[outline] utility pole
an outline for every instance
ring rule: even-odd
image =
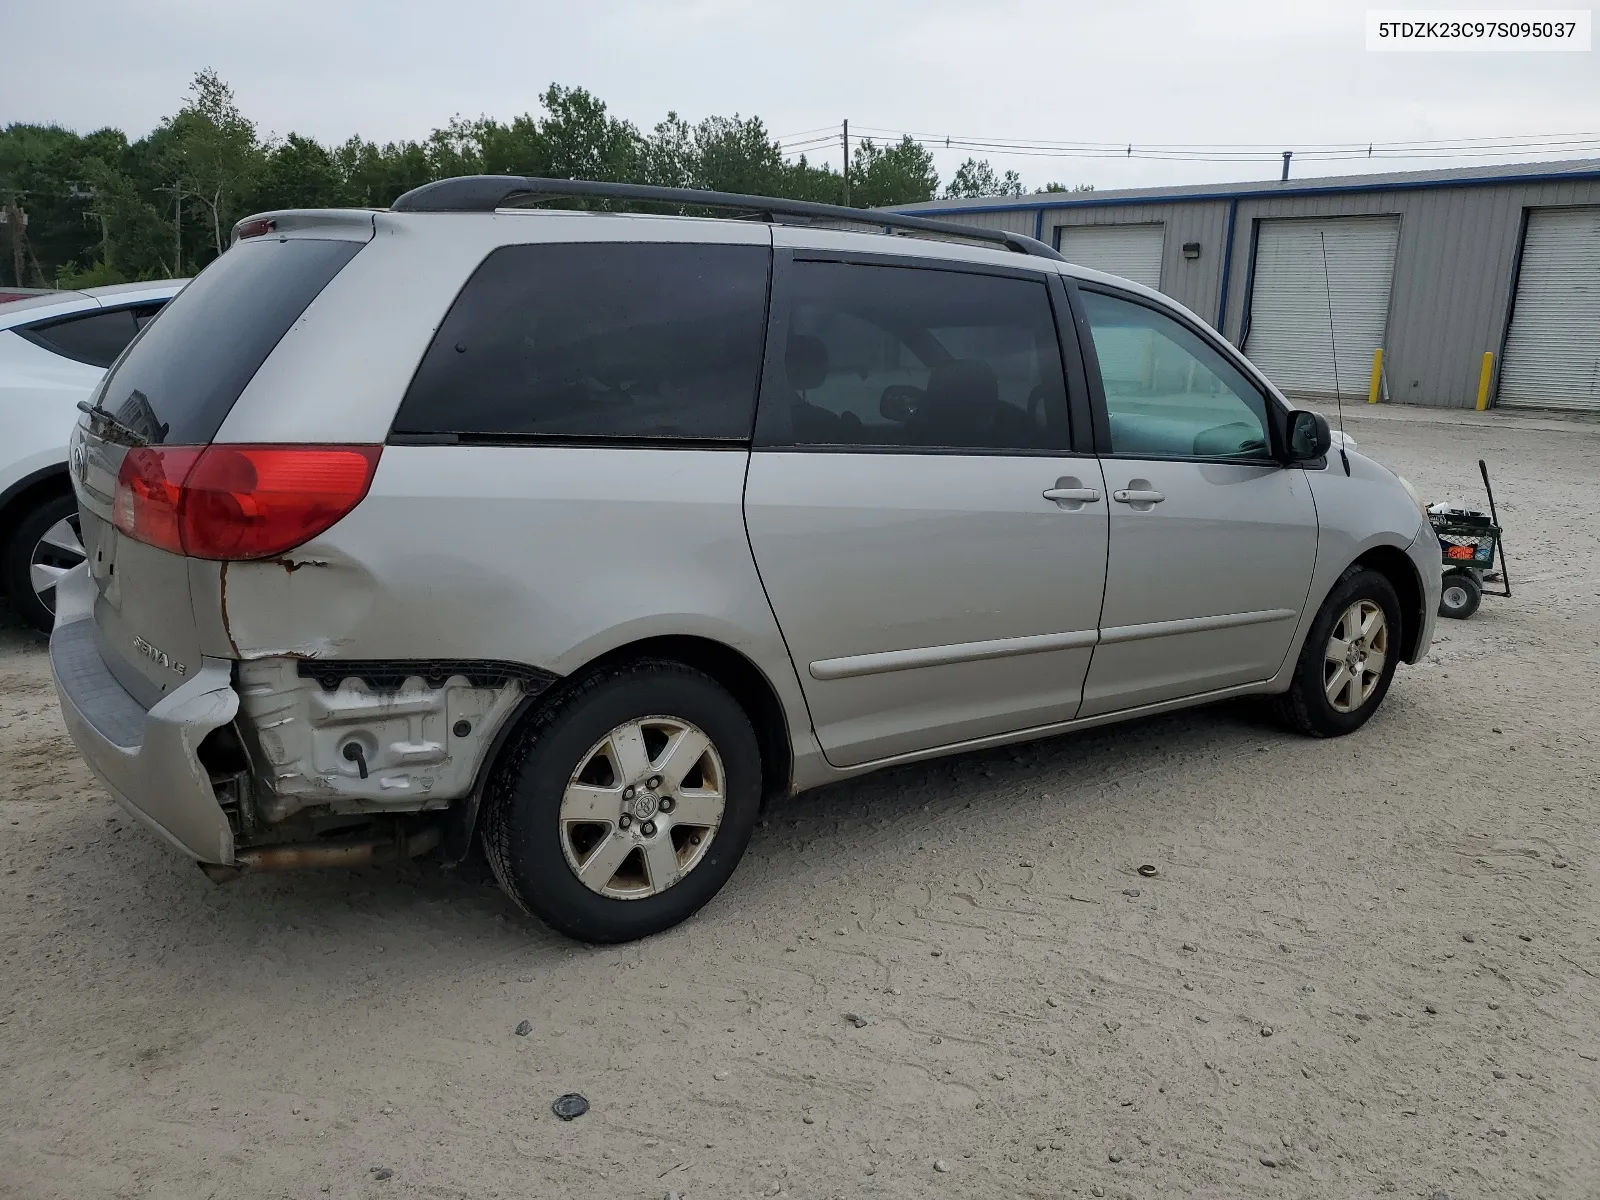
[[[1290,163],[1293,151],[1285,151],[1282,153],[1283,163],[1281,181],[1286,181],[1289,179]]]
[[[159,188],[155,190],[170,191],[174,196],[175,206],[175,246],[174,275],[179,276],[183,275],[182,260],[182,200],[184,194],[180,175],[171,188]]]
[[[13,200],[6,203],[3,210],[13,252],[13,263],[16,285],[20,287],[27,285],[24,277],[25,265],[25,254],[23,241],[26,217],[19,203]]]
[[[847,208],[850,204],[850,161],[848,123],[848,119],[844,119],[842,126],[843,166],[844,204]]]

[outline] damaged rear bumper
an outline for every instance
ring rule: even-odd
[[[94,586],[84,565],[67,574],[57,585],[57,620],[50,642],[51,667],[66,726],[83,759],[119,804],[179,850],[200,862],[232,865],[236,858],[233,832],[197,754],[201,741],[212,731],[234,720],[240,701],[231,684],[232,662],[207,658],[187,681],[147,710],[116,680],[100,655],[93,616]]]
[[[280,656],[245,660],[203,658],[199,670],[148,710],[117,681],[102,655],[94,613],[95,587],[81,567],[57,584],[58,617],[51,641],[52,670],[66,726],[83,758],[117,802],[179,850],[225,876],[245,871],[405,858],[432,848],[440,837],[410,815],[443,811],[479,795],[490,761],[521,703],[544,690],[557,677],[532,667],[487,661],[405,661],[305,660]],[[231,724],[232,729],[202,748],[210,734]],[[477,806],[466,804],[466,835]],[[361,840],[329,841],[360,831]]]

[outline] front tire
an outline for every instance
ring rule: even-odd
[[[1354,732],[1367,722],[1385,697],[1399,660],[1400,608],[1396,592],[1387,577],[1370,568],[1352,567],[1336,583],[1312,623],[1288,691],[1277,700],[1277,715],[1288,727],[1311,737],[1335,737]]]
[[[522,909],[568,937],[591,943],[617,943],[645,937],[679,924],[705,905],[731,876],[748,843],[759,811],[762,781],[760,749],[749,719],[734,699],[710,677],[676,662],[652,661],[597,672],[572,687],[519,734],[498,774],[484,817],[483,842],[490,865],[504,890]]]
[[[35,629],[48,634],[54,625],[55,587],[60,577],[85,560],[78,524],[78,510],[75,497],[68,493],[49,497],[21,517],[0,557],[0,567],[7,596],[14,611]]]

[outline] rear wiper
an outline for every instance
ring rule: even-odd
[[[133,446],[146,446],[151,443],[147,436],[100,406],[98,402],[91,405],[87,400],[80,400],[77,405],[78,410],[93,417],[97,417],[128,440]]]

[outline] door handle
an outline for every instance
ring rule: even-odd
[[[1113,492],[1113,499],[1118,502],[1132,505],[1161,503],[1165,498],[1164,493],[1155,490],[1141,489],[1122,489]]]
[[[1058,502],[1068,502],[1093,503],[1101,501],[1101,493],[1093,488],[1077,487],[1057,487],[1045,490],[1042,494],[1045,499]]]

